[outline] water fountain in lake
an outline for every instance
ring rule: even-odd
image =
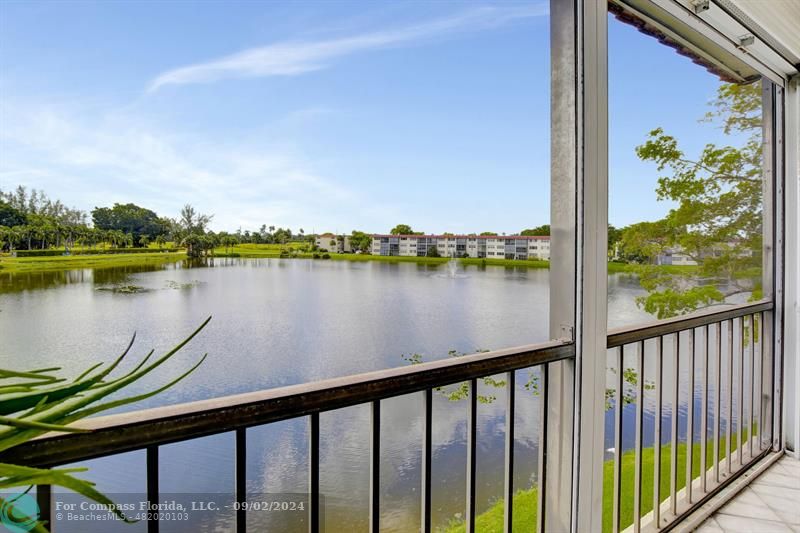
[[[456,258],[452,258],[445,265],[445,272],[437,275],[441,277],[453,279],[460,278],[467,278],[466,274],[458,272],[459,266],[458,260]]]

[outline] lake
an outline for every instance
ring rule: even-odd
[[[135,330],[138,337],[129,366],[152,347],[163,354],[209,316],[214,316],[207,328],[166,366],[127,392],[140,392],[180,373],[206,352],[210,356],[196,372],[174,388],[135,407],[162,405],[287,385],[409,364],[403,356],[419,353],[425,361],[448,357],[448,351],[470,352],[544,341],[548,336],[549,271],[544,269],[439,265],[285,259],[216,259],[198,263],[182,262],[163,266],[0,275],[0,368],[29,368],[62,365],[75,374],[99,361],[109,361],[122,350]],[[367,529],[368,449],[369,406],[359,406],[322,415],[321,485],[324,496],[324,518],[328,531]],[[418,530],[421,427],[421,393],[382,402],[382,527],[387,531]],[[248,430],[248,490],[252,494],[305,493],[307,479],[307,421],[294,420]],[[464,514],[466,402],[453,402],[437,393],[434,409],[433,522],[440,526]],[[224,493],[233,491],[233,434],[224,434],[161,448],[161,493]],[[503,496],[504,389],[481,384],[481,394],[496,396],[496,401],[479,405],[478,511]],[[524,388],[531,372],[519,371],[515,481],[518,488],[529,487],[536,478],[539,398]],[[107,493],[145,492],[143,451],[88,462],[93,480]],[[642,291],[633,275],[609,275],[609,327],[653,320],[634,303]],[[304,514],[250,517],[254,524],[273,531],[303,530]],[[196,531],[228,531],[225,516],[191,526]],[[144,291],[128,294],[106,290],[130,284]],[[144,531],[144,524],[117,525],[120,531]],[[183,531],[180,525],[164,523],[161,531]],[[101,531],[115,530],[109,523]]]

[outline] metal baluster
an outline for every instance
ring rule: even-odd
[[[673,338],[673,374],[674,388],[672,400],[671,439],[670,474],[671,511],[674,516],[677,516],[677,471],[678,449],[678,428],[679,406],[679,380],[680,332],[676,332]]]
[[[694,436],[693,432],[694,422],[694,397],[695,375],[695,330],[693,328],[689,330],[690,340],[689,344],[690,350],[690,356],[688,372],[687,419],[686,456],[686,480],[685,485],[686,497],[686,501],[691,504],[692,500],[693,459],[693,448]]]
[[[660,495],[661,473],[661,435],[662,413],[663,391],[663,336],[659,336],[656,345],[657,356],[656,365],[656,378],[655,383],[657,388],[656,395],[655,419],[654,434],[654,469],[653,512],[653,522],[656,528],[659,528],[660,520],[660,507],[661,499]]]
[[[732,474],[732,442],[733,436],[732,432],[733,418],[733,396],[734,374],[734,342],[733,338],[734,320],[732,319],[728,321],[728,344],[729,348],[728,353],[728,395],[727,404],[726,437],[726,462],[728,475]]]
[[[758,448],[760,452],[763,448],[763,428],[762,424],[763,420],[762,416],[763,404],[763,379],[764,369],[765,347],[765,330],[766,324],[765,319],[765,315],[762,311],[759,316],[759,351],[760,355],[759,366],[758,393],[758,413],[757,417],[758,439]]]
[[[744,426],[744,378],[745,326],[745,318],[741,316],[740,321],[740,371],[739,378],[738,411],[737,440],[737,453],[740,469],[743,464],[742,445],[743,430]]]
[[[421,473],[422,477],[421,490],[421,529],[422,533],[431,533],[431,470],[432,448],[432,414],[433,392],[431,388],[424,391],[424,412],[423,443]]]
[[[44,525],[50,533],[55,533],[55,525],[52,521],[52,487],[49,485],[36,485],[36,499],[39,509],[38,521]]]
[[[466,492],[467,502],[467,510],[466,533],[474,533],[475,529],[476,507],[476,467],[477,459],[476,455],[477,449],[477,395],[478,391],[477,380],[474,378],[469,381],[469,404],[467,420],[467,488]]]
[[[369,487],[370,495],[369,509],[370,515],[370,532],[377,533],[380,529],[380,447],[381,405],[379,400],[371,402],[370,447],[370,483]]]
[[[721,400],[721,367],[722,359],[721,355],[722,349],[722,322],[716,323],[716,368],[715,391],[715,398],[714,402],[715,408],[713,437],[714,441],[713,448],[713,476],[716,483],[720,482],[719,470],[720,434]]]
[[[622,419],[623,409],[624,363],[624,347],[620,346],[616,348],[617,358],[617,380],[615,394],[615,418],[614,441],[614,472],[613,495],[613,515],[612,530],[618,533],[621,529],[621,487],[622,481],[621,476],[622,472],[621,468],[622,460]]]
[[[236,515],[236,529],[237,533],[245,533],[247,529],[246,512],[245,506],[247,499],[246,476],[246,428],[238,428],[235,433],[235,496],[237,504]]]
[[[146,478],[148,507],[157,506],[159,501],[159,450],[158,446],[148,446],[146,449]],[[159,512],[148,512],[147,533],[158,533],[159,529],[158,516]]]
[[[750,333],[750,351],[751,359],[750,374],[751,378],[750,389],[750,405],[748,421],[748,448],[751,460],[753,456],[753,431],[755,396],[755,385],[756,381],[755,370],[755,336],[756,326],[755,315],[750,315],[751,330]]]
[[[538,489],[537,512],[537,531],[540,533],[545,533],[545,516],[546,484],[547,471],[546,467],[547,461],[548,418],[549,365],[546,363],[540,366],[540,387],[539,385],[540,403],[539,453],[538,462]]]
[[[309,418],[309,493],[310,497],[309,508],[309,529],[310,533],[318,533],[320,529],[320,482],[319,477],[320,455],[320,438],[319,413],[312,413]]]
[[[644,341],[640,341],[637,345],[637,368],[639,375],[636,382],[637,386],[636,395],[636,419],[635,442],[635,460],[634,483],[634,533],[640,533],[641,527],[642,457],[643,420],[644,404]]]
[[[709,365],[709,330],[708,325],[704,325],[704,331],[703,381],[701,404],[702,405],[701,420],[701,443],[700,458],[701,466],[700,470],[701,482],[701,490],[703,493],[707,492],[707,431],[708,399],[708,389],[709,381],[708,377]]]
[[[505,493],[504,532],[509,533],[513,531],[513,518],[514,474],[514,451],[515,429],[515,371],[511,371],[507,373],[507,390],[505,452]]]

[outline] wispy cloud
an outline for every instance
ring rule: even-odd
[[[547,11],[546,3],[526,6],[489,6],[477,8],[451,16],[407,26],[334,39],[311,41],[288,41],[245,50],[211,61],[178,68],[162,73],[149,83],[147,92],[154,92],[165,86],[216,82],[223,79],[277,76],[294,76],[331,67],[333,60],[352,54],[385,48],[402,46],[449,38],[462,33],[496,28],[517,20],[545,15]]]
[[[63,109],[32,107],[17,104],[13,107],[0,105],[4,126],[0,132],[0,151],[6,155],[0,160],[0,190],[23,184],[44,189],[68,203],[82,209],[118,202],[132,201],[149,207],[164,215],[175,216],[183,203],[189,202],[206,212],[215,213],[215,229],[256,228],[266,222],[281,225],[327,228],[323,213],[351,212],[366,199],[318,169],[295,147],[239,137],[226,143],[213,142],[193,136],[179,135],[154,125],[137,122],[133,115],[90,117]]]

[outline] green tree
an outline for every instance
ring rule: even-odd
[[[660,128],[651,131],[645,143],[635,149],[639,159],[655,164],[659,172],[667,171],[658,181],[657,198],[678,204],[663,219],[625,232],[623,248],[650,257],[671,250],[686,254],[699,265],[681,274],[645,266],[640,268],[640,283],[649,293],[638,302],[647,311],[663,318],[692,311],[700,307],[722,302],[734,294],[746,294],[759,299],[761,292],[762,232],[762,185],[761,92],[759,84],[743,85],[723,84],[719,89],[711,111],[704,117],[705,121],[720,123],[724,132],[737,146],[708,144],[694,157],[684,152],[676,139]]]
[[[181,210],[178,222],[178,225],[181,230],[187,234],[191,233],[200,234],[204,234],[213,218],[213,215],[200,214],[191,204],[185,204]]]
[[[92,212],[93,225],[97,228],[107,230],[117,230],[127,234],[131,234],[137,243],[143,235],[152,239],[166,231],[161,220],[155,212],[131,203],[123,204],[115,203],[113,207],[96,207]]]
[[[390,234],[395,235],[410,235],[415,234],[410,225],[404,224],[399,224],[390,230]]]
[[[195,233],[189,233],[181,240],[181,245],[187,248],[187,256],[191,258],[197,258],[203,256],[203,244],[202,235]]]
[[[24,213],[7,202],[0,198],[0,226],[11,227],[27,224],[27,219]]]
[[[351,233],[350,240],[351,246],[354,251],[360,251],[363,253],[368,253],[371,249],[372,239],[371,235],[361,231],[353,230]]]
[[[531,229],[525,229],[520,232],[520,235],[525,236],[550,236],[550,224],[544,224],[546,225],[541,225]]]
[[[608,255],[609,259],[614,259],[617,255],[617,245],[622,237],[623,230],[614,226],[610,224],[608,226]]]
[[[485,231],[487,232],[483,232],[479,234],[482,236],[495,236],[499,235],[495,232]]]

